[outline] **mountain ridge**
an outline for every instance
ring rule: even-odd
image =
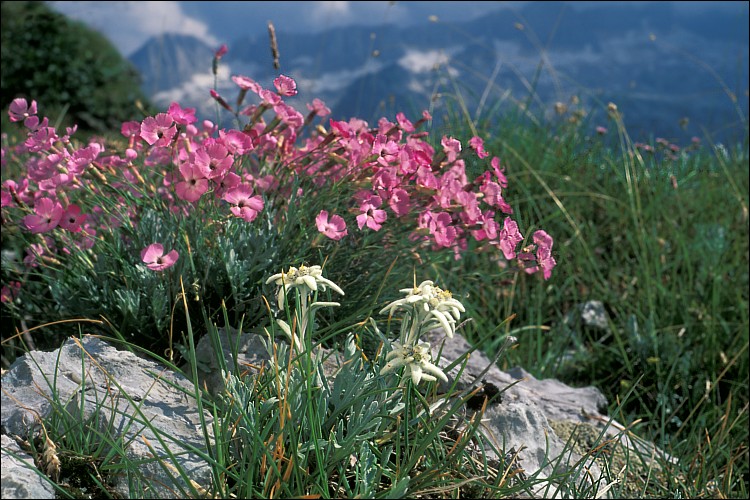
[[[275,71],[267,38],[247,35],[228,43],[229,52],[221,62],[226,74],[218,75],[218,89],[231,103],[237,91],[229,76],[243,73],[267,87],[280,72],[298,80],[299,95],[289,102],[302,110],[315,96],[325,101],[337,119],[360,118],[373,122],[385,113],[434,105],[433,92],[456,97],[457,85],[469,107],[473,109],[484,92],[488,98],[524,101],[530,89],[539,96],[536,112],[549,114],[556,102],[568,102],[574,94],[589,109],[599,108],[599,122],[607,120],[602,110],[608,101],[622,103],[621,110],[640,141],[650,134],[686,138],[706,130],[719,130],[739,116],[716,77],[747,87],[747,66],[737,71],[736,60],[725,64],[724,52],[747,52],[747,36],[744,45],[737,40],[747,33],[747,24],[723,11],[690,17],[668,5],[591,8],[577,11],[564,2],[529,3],[516,14],[503,9],[466,23],[441,21],[405,27],[337,27],[315,34],[290,34],[277,27],[281,69]],[[144,89],[161,107],[170,104],[165,101],[181,96],[181,104],[215,116],[216,107],[207,96],[212,83],[211,64],[215,48],[186,35],[165,35],[148,41],[129,58],[144,76]],[[699,17],[736,29],[739,37],[695,24]],[[747,96],[738,92],[740,111],[747,115]],[[717,35],[708,40],[698,35],[698,27]],[[711,62],[709,72],[695,60]],[[684,128],[685,118],[694,126]]]

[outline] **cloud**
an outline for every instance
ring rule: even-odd
[[[367,1],[363,2],[357,1],[353,2],[347,1],[317,1],[313,2],[305,2],[305,7],[310,9],[310,26],[320,30],[335,26],[358,25],[377,25],[389,23],[400,23],[408,19],[408,10],[397,2]]]
[[[399,59],[398,64],[405,69],[413,73],[425,73],[433,70],[450,62],[450,55],[443,50],[432,50],[422,51],[409,48],[403,56]],[[449,68],[453,75],[457,75],[454,68]],[[456,50],[448,50],[451,52]]]
[[[88,26],[106,35],[125,57],[129,56],[144,44],[148,38],[167,32],[194,36],[209,44],[217,47],[221,44],[210,32],[207,24],[185,14],[179,1],[117,1],[111,2],[89,1],[49,1],[52,8],[71,18],[85,22]]]
[[[211,72],[193,74],[190,80],[183,82],[180,86],[157,93],[151,97],[151,101],[159,108],[165,110],[173,102],[177,102],[184,106],[197,108],[199,117],[210,116],[210,111],[216,107],[216,102],[210,96],[208,89],[212,88],[214,77]],[[220,76],[227,76],[226,71],[220,68],[219,73]]]
[[[369,62],[358,68],[353,70],[344,70],[328,72],[322,75],[311,78],[300,76],[295,77],[298,87],[305,88],[307,93],[311,94],[315,93],[332,92],[340,91],[345,89],[358,78],[371,74],[377,74],[384,66],[380,63]]]
[[[314,11],[315,17],[339,16],[343,16],[347,17],[351,15],[351,3],[348,1],[318,1],[316,10]]]

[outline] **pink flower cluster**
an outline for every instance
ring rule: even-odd
[[[161,197],[176,214],[200,216],[199,204],[208,203],[226,210],[227,215],[251,224],[264,209],[274,210],[274,216],[283,223],[284,205],[291,198],[316,195],[316,190],[336,182],[351,188],[348,212],[337,214],[324,209],[314,219],[319,233],[335,241],[349,236],[347,218],[356,223],[359,231],[380,231],[390,223],[411,224],[414,247],[451,250],[458,259],[471,239],[530,273],[541,271],[546,280],[555,264],[551,251],[553,239],[542,230],[533,234],[533,244],[519,251],[524,238],[512,216],[514,210],[503,197],[509,183],[499,159],[489,155],[480,136],[471,138],[466,149],[456,137],[444,136],[436,148],[429,143],[428,134],[417,130],[432,117],[425,111],[415,124],[399,112],[394,122],[382,117],[374,127],[356,117],[347,121],[329,119],[327,129],[321,125],[307,128],[316,118],[326,117],[331,111],[318,98],[308,105],[305,116],[284,100],[298,93],[295,80],[280,74],[269,90],[247,76],[236,75],[231,78],[240,91],[234,108],[212,88],[211,97],[246,123],[239,129],[221,129],[209,120],[199,122],[194,110],[173,103],[166,112],[123,124],[120,130],[127,142],[124,151],[105,154],[104,144],[94,140],[84,147],[75,147],[68,137],[76,131],[69,128],[63,136],[37,115],[37,103],[16,98],[8,109],[11,121],[23,122],[29,133],[25,142],[11,151],[3,151],[3,162],[10,156],[26,156],[27,175],[19,181],[5,180],[2,185],[2,208],[22,213],[22,227],[34,234],[62,234],[63,251],[91,248],[98,230],[126,222],[103,208],[84,201],[93,193],[111,197],[112,189],[140,198],[149,193]],[[155,243],[142,250],[141,261],[157,272],[172,266],[179,257],[175,249],[164,256],[162,243]],[[488,162],[486,171],[470,179],[465,163],[471,155],[473,162]],[[307,192],[290,193],[293,178],[308,179]],[[127,207],[131,224],[138,224],[137,207]],[[247,95],[255,95],[254,104],[243,104]],[[115,200],[127,205],[125,197]]]

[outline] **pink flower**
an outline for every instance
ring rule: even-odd
[[[49,123],[48,118],[45,116],[41,122],[37,116],[30,116],[24,120],[24,126],[30,130],[30,131],[34,132],[40,129],[48,127]],[[64,137],[69,138],[70,133]],[[66,128],[66,130],[72,130],[67,128]]]
[[[417,186],[429,189],[437,190],[440,186],[439,185],[439,181],[435,175],[432,172],[429,166],[424,166],[420,165],[416,173],[416,182]]]
[[[256,218],[258,214],[264,207],[264,202],[261,196],[258,195],[252,196],[252,187],[244,183],[227,191],[222,198],[232,205],[230,211],[236,216],[248,222],[252,222]]]
[[[484,212],[477,222],[480,224],[480,229],[473,230],[472,233],[476,241],[481,241],[485,239],[492,241],[498,237],[499,224],[494,219],[494,212],[489,210]]]
[[[644,143],[636,142],[634,145],[636,148],[641,149],[647,152],[653,153],[654,150],[652,146]]]
[[[294,108],[283,102],[280,102],[274,106],[274,110],[282,121],[291,127],[298,127],[302,126],[304,119],[303,115]]]
[[[214,55],[215,59],[219,60],[228,52],[228,48],[226,44],[222,44],[216,51]]]
[[[516,257],[515,249],[518,244],[523,241],[523,237],[519,231],[517,223],[508,217],[504,221],[503,228],[500,232],[499,237],[499,245],[506,259],[510,260]]]
[[[41,127],[40,127],[29,134],[23,145],[31,152],[47,151],[51,149],[53,144],[59,140],[59,138],[54,127]]]
[[[48,231],[56,227],[62,218],[63,212],[61,204],[45,197],[37,200],[34,207],[35,214],[26,215],[23,219],[24,224],[32,233],[36,234]]]
[[[9,107],[9,116],[11,121],[15,122],[23,120],[24,126],[32,132],[34,132],[41,128],[47,128],[49,123],[46,117],[41,120],[36,116],[37,110],[37,106],[36,101],[32,101],[30,106],[24,98],[17,98],[12,101]]]
[[[215,178],[211,180],[215,183],[214,193],[216,197],[221,198],[225,192],[237,186],[241,183],[241,177],[233,172],[229,172],[221,178]]]
[[[503,213],[509,214],[513,214],[513,208],[502,198],[502,190],[501,185],[493,181],[487,180],[479,187],[480,191],[484,196],[484,202],[493,207],[500,208]],[[487,178],[489,178],[489,172],[487,172]]]
[[[316,218],[316,224],[319,231],[320,232],[329,238],[335,240],[339,240],[348,234],[345,221],[340,215],[334,215],[329,219],[328,211],[322,210]]]
[[[260,98],[264,101],[264,103],[269,105],[274,106],[282,102],[281,97],[277,94],[267,89],[261,89],[258,94]]]
[[[251,136],[243,131],[237,130],[231,130],[227,132],[224,130],[219,130],[219,142],[226,147],[230,154],[235,154],[242,155],[251,152],[254,148]]]
[[[24,264],[28,267],[38,267],[42,257],[46,252],[44,246],[40,244],[32,243],[26,250],[26,255],[23,260]]]
[[[410,199],[409,195],[406,190],[401,188],[397,188],[392,191],[391,196],[389,200],[389,205],[398,218],[405,215],[409,212],[410,206]]]
[[[556,262],[551,253],[551,249],[553,245],[553,238],[543,230],[537,230],[533,236],[533,242],[537,245],[536,254],[536,259],[537,265],[531,268],[526,272],[535,272],[541,269],[543,273],[543,277],[546,281],[550,278],[552,270],[556,265]]]
[[[416,173],[419,167],[419,162],[413,149],[408,145],[404,145],[399,153],[398,164],[398,169],[399,175],[403,177],[412,178],[412,174]]]
[[[340,136],[346,139],[352,138],[355,134],[348,122],[342,121],[338,121],[331,119],[329,121],[332,130],[335,134]]]
[[[411,133],[415,131],[415,127],[412,122],[408,120],[403,112],[399,112],[396,116],[396,119],[400,128],[407,133]]]
[[[601,126],[597,126],[596,129],[597,134],[602,135],[606,134],[608,131],[609,130],[605,127]]]
[[[176,102],[172,102],[170,105],[167,113],[171,116],[176,123],[184,125],[188,125],[193,123],[197,121],[197,118],[195,114],[196,110],[195,108],[183,108]]]
[[[17,281],[14,281],[9,284],[11,286],[3,285],[0,294],[0,302],[5,303],[11,302],[17,297],[21,287],[21,283]]]
[[[213,123],[212,121],[208,120],[203,120],[202,123],[202,128],[201,132],[205,135],[207,136],[211,136],[218,130],[218,126]]]
[[[68,169],[70,174],[78,175],[82,173],[90,164],[96,160],[104,149],[100,144],[93,143],[86,147],[79,149],[73,153],[68,164]]]
[[[461,143],[457,139],[450,137],[444,136],[441,141],[441,145],[443,146],[443,150],[446,154],[448,163],[454,162],[458,157],[461,151]]]
[[[251,90],[257,94],[263,89],[257,82],[250,78],[245,76],[240,75],[236,75],[231,77],[235,84],[236,84],[243,90]]]
[[[141,124],[140,135],[149,145],[160,147],[167,147],[176,134],[177,130],[172,117],[166,113],[160,113],[153,117],[146,117]]]
[[[478,136],[474,136],[469,141],[469,145],[477,152],[477,156],[481,159],[485,158],[490,155],[484,149],[484,144],[482,139]]]
[[[10,195],[10,200],[14,200],[16,196],[25,204],[34,204],[34,193],[29,188],[29,177],[24,177],[18,184],[12,180],[7,180],[2,183],[2,187],[8,190],[8,194]],[[8,201],[8,198],[3,198],[7,201]]]
[[[446,212],[441,212],[432,217],[429,223],[429,229],[435,240],[438,245],[444,247],[450,247],[457,237],[457,233],[456,229],[452,224],[452,218],[450,214]]]
[[[3,190],[1,191],[0,192],[0,207],[10,206],[14,204],[13,196],[12,195],[9,191]]]
[[[457,193],[456,199],[463,209],[463,210],[460,214],[461,219],[466,223],[470,225],[476,223],[481,218],[482,213],[479,207],[479,199],[474,191],[461,191]]]
[[[378,156],[377,161],[381,166],[387,166],[392,162],[396,161],[400,155],[399,145],[395,141],[389,140],[384,134],[378,134],[375,139],[372,146],[372,154]]]
[[[400,184],[400,179],[395,174],[395,168],[381,168],[371,177],[371,184],[374,192],[382,195],[385,192],[390,192]]]
[[[74,204],[70,204],[63,213],[59,222],[59,226],[71,232],[81,232],[81,225],[86,221],[87,215],[85,214],[81,214],[81,210],[79,206]]]
[[[37,113],[37,102],[32,100],[31,105],[28,104],[25,98],[16,98],[11,103],[9,107],[9,115],[10,121],[15,122],[24,120]]]
[[[322,117],[329,115],[331,112],[330,108],[327,107],[323,101],[317,98],[314,98],[312,104],[307,104],[308,111],[309,110],[316,115]]]
[[[206,178],[210,179],[223,177],[232,166],[233,162],[233,158],[229,153],[226,147],[218,143],[214,143],[199,147],[196,151],[194,162]]]
[[[172,250],[166,255],[164,255],[164,249],[162,245],[158,243],[153,243],[141,251],[141,258],[148,268],[155,271],[162,271],[174,265],[180,256],[176,250]]]
[[[508,184],[508,180],[504,174],[505,169],[500,167],[500,161],[498,157],[493,157],[491,161],[491,165],[498,180],[498,182],[502,188],[507,188]]]
[[[181,174],[184,180],[177,183],[175,187],[175,191],[178,198],[186,201],[193,202],[197,201],[208,189],[208,181],[198,165],[186,162],[181,164],[179,168]]]
[[[245,178],[252,183],[253,187],[257,190],[261,192],[266,192],[275,190],[278,188],[279,184],[278,178],[274,175],[270,174],[260,177],[255,177],[249,174],[246,174]],[[300,187],[300,196],[302,192]]]
[[[138,139],[140,136],[141,123],[134,121],[128,121],[122,123],[121,130],[121,134],[125,137],[132,139]],[[131,144],[132,147],[132,141]]]
[[[273,83],[279,94],[283,96],[293,96],[297,94],[296,82],[291,78],[284,75],[281,75],[275,79]]]
[[[387,214],[384,210],[376,208],[382,205],[382,199],[378,196],[374,196],[370,195],[361,203],[360,208],[361,214],[356,217],[357,222],[360,230],[366,225],[371,229],[377,231],[382,227],[382,223],[387,219]]]

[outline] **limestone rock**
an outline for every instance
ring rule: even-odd
[[[71,338],[59,349],[53,352],[32,351],[19,358],[2,377],[2,433],[28,438],[39,432],[40,420],[71,426],[78,425],[106,436],[102,449],[106,452],[109,440],[126,447],[127,458],[138,464],[142,484],[153,484],[155,489],[145,495],[161,498],[184,496],[191,490],[175,469],[182,468],[195,485],[206,487],[211,483],[211,469],[197,453],[185,451],[188,446],[205,451],[206,446],[194,395],[194,385],[179,374],[166,369],[157,363],[118,349],[94,337],[86,336],[80,340]],[[129,478],[120,476],[113,488],[124,497],[129,497]],[[13,480],[4,466],[2,473],[3,485]],[[210,433],[212,416],[204,411],[204,417]],[[176,457],[174,462],[167,455],[168,448]],[[16,498],[26,497],[18,491]],[[99,445],[94,439],[92,447]]]
[[[2,477],[1,498],[6,499],[33,498],[38,499],[55,499],[55,491],[51,484],[35,470],[33,457],[22,450],[20,446],[9,436],[2,435],[2,451],[1,456]]]
[[[238,332],[233,329],[227,330],[223,328],[218,328],[218,339],[221,344],[226,367],[231,371],[235,370],[235,363],[240,373],[245,372],[252,374],[257,373],[263,364],[270,360],[270,356],[264,340],[259,334],[253,333]],[[209,335],[204,335],[196,346],[196,357],[198,364],[198,376],[200,387],[206,387],[210,394],[215,395],[222,391],[225,385],[221,372],[221,365]],[[341,361],[340,354],[321,347],[315,347],[317,353],[323,361],[323,371],[326,377],[333,378]],[[187,366],[183,368],[187,370]]]
[[[575,388],[554,379],[538,380],[522,368],[515,367],[507,371],[500,370],[483,352],[474,351],[465,359],[454,363],[473,348],[459,333],[447,340],[440,330],[429,333],[426,339],[433,347],[433,353],[440,352],[439,365],[449,377],[449,384],[441,383],[446,388],[453,383],[458,390],[472,387],[491,386],[497,395],[489,404],[484,415],[490,438],[506,452],[503,458],[510,470],[522,470],[527,473],[540,472],[539,479],[555,477],[572,469],[571,465],[581,461],[585,462],[586,476],[566,478],[566,483],[556,484],[547,482],[534,491],[534,497],[550,498],[566,497],[572,485],[580,492],[585,488],[602,495],[606,494],[607,482],[592,452],[601,445],[607,445],[611,451],[674,461],[672,457],[626,430],[625,426],[606,415],[607,402],[600,390],[592,386]],[[587,446],[579,446],[578,436],[586,434]],[[454,367],[447,371],[447,367],[455,363]]]

